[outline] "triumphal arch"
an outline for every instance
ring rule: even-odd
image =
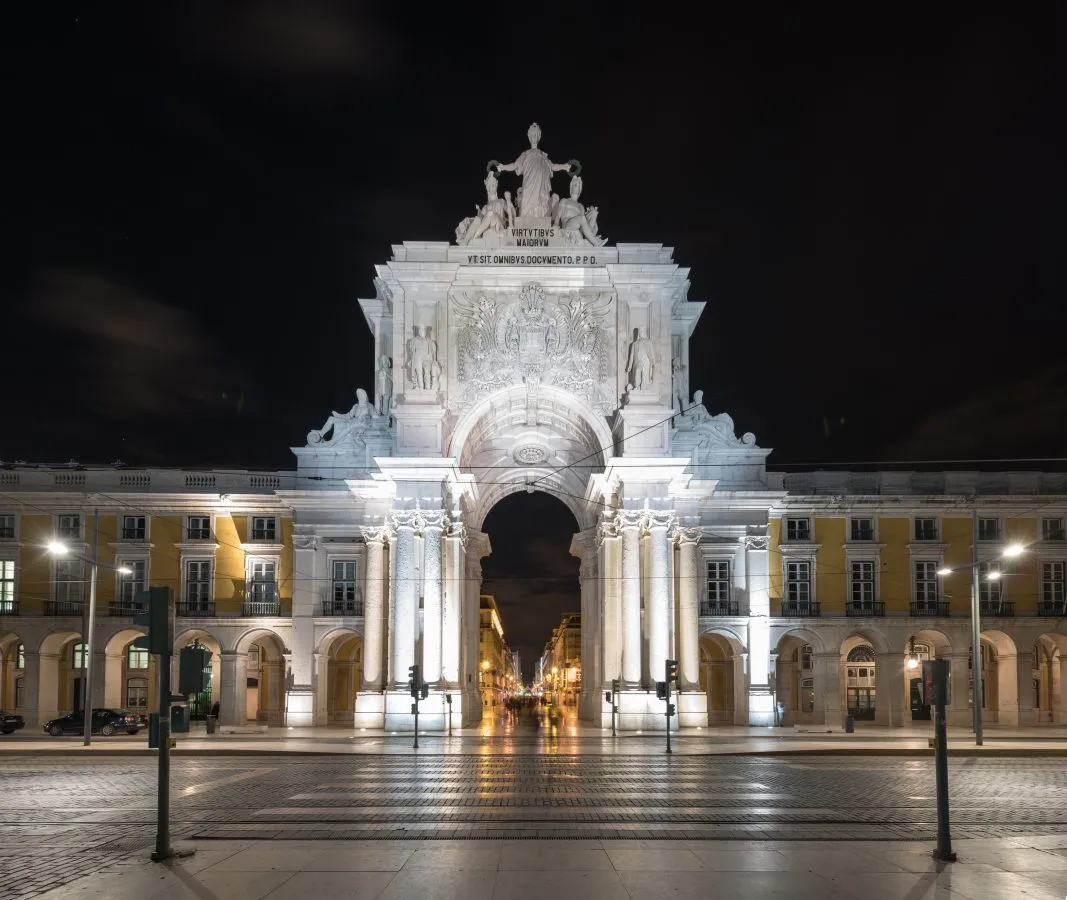
[[[656,243],[609,243],[601,233],[597,207],[585,205],[580,162],[554,162],[541,146],[536,124],[528,132],[529,146],[510,162],[488,162],[483,203],[457,226],[455,241],[401,243],[377,270],[375,297],[359,301],[375,342],[375,382],[348,412],[334,412],[298,449],[298,488],[287,497],[294,510],[294,618],[303,603],[316,604],[299,585],[325,583],[331,554],[359,552],[364,584],[363,684],[355,705],[356,727],[411,730],[408,667],[418,661],[432,694],[420,709],[420,728],[445,729],[449,710],[458,726],[481,717],[477,672],[481,559],[492,551],[481,524],[494,504],[515,491],[546,491],[566,504],[579,524],[569,548],[580,560],[583,676],[580,717],[601,725],[611,714],[603,693],[616,678],[621,682],[620,725],[626,730],[663,728],[665,719],[654,689],[669,658],[680,662],[679,720],[682,726],[707,724],[707,696],[700,688],[698,618],[707,553],[728,554],[746,594],[745,677],[749,722],[769,725],[766,455],[750,433],[738,436],[728,414],[711,415],[689,385],[690,337],[705,304],[688,300],[688,270],[674,262],[672,250]],[[314,646],[293,647],[288,722],[314,721]],[[293,641],[315,641],[314,631],[303,628]]]

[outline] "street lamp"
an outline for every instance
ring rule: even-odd
[[[980,635],[981,631],[979,581],[981,563],[978,558],[977,550],[978,532],[978,517],[976,508],[972,516],[972,560],[968,563],[940,569],[937,574],[944,577],[961,570],[971,569],[971,626],[972,726],[975,736],[976,745],[981,746],[983,742],[982,710],[983,706]],[[1022,544],[1014,543],[1005,547],[998,557],[1010,559],[1019,557],[1026,550]],[[987,580],[996,581],[1002,574],[994,569],[987,574]]]
[[[98,510],[93,511],[93,550],[90,558],[74,554],[74,558],[90,563],[90,587],[88,608],[84,620],[85,639],[83,696],[83,716],[84,722],[83,745],[91,746],[92,707],[92,683],[97,584],[98,576],[98,551],[99,533]],[[71,556],[68,546],[60,541],[52,540],[46,546],[49,553],[57,557]],[[120,574],[132,574],[132,569],[125,566],[112,567]]]

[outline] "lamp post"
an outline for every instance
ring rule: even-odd
[[[956,566],[942,568],[937,574],[943,577],[962,570],[971,569],[971,630],[972,726],[977,747],[983,745],[983,727],[982,718],[983,700],[980,639],[981,629],[980,620],[981,616],[979,583],[981,563],[978,558],[978,515],[976,507],[972,512],[972,550],[970,562]],[[1000,558],[1015,558],[1022,554],[1025,548],[1020,544],[1010,544],[1001,551]],[[999,578],[1000,572],[989,572],[987,579],[993,581]]]
[[[84,746],[91,746],[92,708],[92,686],[97,587],[98,575],[99,519],[98,510],[94,509],[93,516],[93,546],[91,558],[75,555],[74,558],[90,563],[89,600],[86,612],[83,617],[85,636],[84,644],[83,715],[84,722],[83,741]],[[63,557],[70,555],[69,548],[60,541],[54,540],[48,544],[47,550],[54,556]],[[126,567],[119,566],[114,569],[121,574],[131,574],[132,570]]]

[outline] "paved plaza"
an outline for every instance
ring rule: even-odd
[[[758,897],[790,894],[792,898],[1063,897],[1067,892],[1067,771],[1057,760],[969,758],[951,762],[953,833],[963,860],[939,874],[928,856],[935,837],[933,767],[930,759],[762,756],[577,755],[568,753],[446,754],[422,751],[418,754],[180,758],[174,760],[172,828],[177,845],[195,847],[197,855],[168,869],[146,861],[155,837],[155,760],[84,756],[57,760],[8,754],[2,771],[4,804],[0,805],[0,899],[57,890],[55,897],[297,897],[323,888],[338,897],[526,897],[580,890],[583,897]],[[952,893],[932,893],[940,883]]]

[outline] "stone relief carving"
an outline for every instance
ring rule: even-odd
[[[537,148],[541,137],[541,128],[534,122],[529,128],[527,134],[531,148],[522,152],[514,162],[505,164],[491,162],[489,167],[501,172],[508,171],[516,172],[522,179],[522,184],[517,196],[518,215],[525,217],[546,218],[550,216],[551,179],[554,172],[561,171],[571,171],[572,163],[557,164],[552,162],[544,151]]]
[[[736,436],[734,422],[726,412],[712,416],[703,404],[703,390],[697,390],[694,394],[693,399],[686,412],[675,418],[675,426],[678,431],[692,431],[701,437],[696,447],[703,449],[719,447],[755,446],[756,440],[754,433],[747,432],[739,438]]]
[[[768,536],[745,536],[742,540],[746,548],[750,550],[763,551],[768,550],[769,544],[769,540]]]
[[[318,537],[315,535],[298,535],[293,535],[293,546],[295,550],[318,550]]]
[[[378,415],[388,417],[391,413],[393,390],[392,362],[390,358],[382,355],[379,359],[376,375],[376,387],[375,410]]]
[[[672,361],[672,395],[671,402],[677,405],[678,410],[683,412],[689,404],[688,368],[679,357],[674,357]]]
[[[612,342],[608,312],[610,301],[601,294],[592,299],[580,296],[550,298],[539,283],[525,284],[517,297],[453,295],[453,305],[457,326],[457,377],[460,387],[459,405],[465,407],[499,389],[526,382],[532,389],[541,384],[558,386],[576,394],[601,411],[609,412],[609,399],[600,392],[609,375],[608,360]]]
[[[652,385],[654,380],[655,364],[655,349],[645,329],[634,329],[634,337],[630,345],[627,356],[626,369],[629,376],[629,385],[636,390],[641,390]]]
[[[408,379],[412,388],[423,390],[431,390],[439,388],[441,368],[437,358],[438,346],[432,335],[431,326],[425,326],[420,333],[418,326],[413,326],[413,335],[407,342],[408,364]]]
[[[311,430],[307,436],[307,446],[351,447],[361,446],[365,443],[363,439],[366,432],[375,426],[375,414],[366,391],[360,387],[357,391],[357,402],[347,414],[333,411],[320,430]]]
[[[585,244],[597,247],[607,244],[607,238],[598,235],[597,230],[598,207],[591,207],[587,210],[579,201],[583,183],[580,176],[573,176],[570,183],[570,196],[556,202],[553,209],[552,224],[562,229],[565,246],[581,246]]]
[[[487,192],[487,203],[482,207],[476,207],[476,215],[465,219],[456,227],[457,245],[466,245],[482,236],[490,229],[501,235],[514,224],[515,210],[512,204],[510,192],[505,192],[503,200],[498,195],[498,181],[494,173],[490,172],[484,182]]]

